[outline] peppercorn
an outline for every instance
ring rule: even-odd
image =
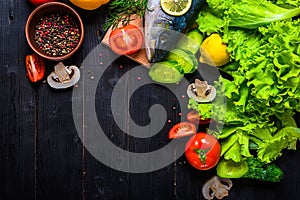
[[[80,35],[80,31],[77,23],[73,19],[70,15],[61,13],[55,13],[53,14],[47,15],[41,18],[41,19],[37,24],[35,28],[34,39],[37,44],[42,51],[48,55],[53,56],[61,56],[69,53],[76,47],[79,42]]]

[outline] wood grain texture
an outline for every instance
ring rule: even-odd
[[[87,150],[85,141],[82,141],[78,135],[72,113],[72,96],[73,88],[58,90],[52,89],[44,82],[34,84],[30,82],[26,76],[25,67],[25,55],[33,53],[25,41],[24,27],[27,17],[34,8],[27,0],[1,0],[0,5],[1,9],[0,16],[0,88],[0,196],[1,200],[29,199],[86,200],[163,200],[175,199],[180,200],[202,200],[201,187],[206,180],[215,174],[215,170],[205,171],[197,171],[190,166],[183,155],[176,161],[161,169],[146,173],[127,173],[115,170],[101,163]],[[173,125],[181,120],[180,112],[184,116],[187,111],[186,107],[181,108],[173,93],[165,87],[155,84],[147,84],[134,92],[131,86],[140,81],[148,78],[146,68],[126,57],[119,57],[114,60],[113,52],[108,48],[102,47],[100,52],[103,59],[103,65],[99,63],[98,57],[93,61],[100,64],[96,67],[102,68],[104,64],[110,63],[97,87],[95,108],[98,120],[106,135],[115,145],[127,151],[136,152],[148,152],[162,148],[170,142],[167,136],[169,130]],[[252,180],[233,180],[234,185],[227,199],[255,200],[300,199],[300,184],[299,151],[284,151],[284,156],[275,162],[285,171],[285,179],[280,183],[271,184]],[[124,100],[129,102],[129,114],[124,117],[125,122],[131,119],[138,125],[144,126],[150,123],[149,110],[152,105],[159,104],[163,106],[167,113],[166,123],[159,133],[149,138],[137,138],[123,132],[122,129],[131,131],[131,127],[125,123],[123,127],[118,127],[114,120],[111,108],[111,93],[120,78],[123,78],[122,88],[124,92]],[[96,46],[100,45],[105,33],[102,26],[107,18],[107,5],[93,11],[85,11],[74,6],[67,0],[62,0],[77,10],[84,22],[86,33],[84,43],[76,55],[69,59],[64,61],[65,65],[75,64],[83,69],[81,64],[86,57]],[[111,157],[114,164],[122,166],[122,161],[130,159],[126,157],[122,157],[108,148],[107,153]],[[56,62],[47,62],[47,75],[51,73]],[[140,74],[134,76],[127,72],[136,68],[140,69]],[[175,149],[172,153],[174,157],[183,149]],[[299,113],[295,117],[300,126]],[[153,157],[153,164],[160,161]],[[189,76],[190,80],[194,80],[195,76]],[[127,96],[131,91],[133,96]],[[115,105],[119,109],[122,105]],[[186,91],[182,90],[183,96]]]
[[[0,172],[1,176],[0,180],[1,186],[1,199],[9,199],[32,198],[35,194],[35,183],[34,179],[35,173],[35,163],[34,152],[35,146],[36,118],[35,114],[36,106],[36,91],[35,87],[31,85],[25,75],[24,58],[25,53],[29,50],[26,46],[25,38],[23,32],[20,28],[24,26],[28,9],[21,9],[28,6],[25,2],[9,1],[1,1],[1,20],[0,24],[1,30],[0,34],[1,40],[1,48],[0,52],[1,57],[0,62],[1,70],[0,74],[1,84],[1,117],[0,121],[1,133],[1,144],[0,148],[1,160]]]

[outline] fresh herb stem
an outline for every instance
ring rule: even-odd
[[[135,14],[143,19],[145,11],[147,4],[147,0],[111,0],[109,6],[109,11],[108,15],[109,17],[108,21],[104,24],[104,30],[108,30],[112,25],[112,29],[118,28],[117,27],[120,22],[123,26],[128,25],[131,20],[131,15]]]

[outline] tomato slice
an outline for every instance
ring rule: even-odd
[[[30,80],[32,82],[36,82],[42,79],[44,79],[43,78],[45,74],[45,64],[44,59],[37,55],[37,54],[33,54],[31,55],[27,55],[25,60],[26,66],[26,74]]]
[[[197,111],[193,110],[189,112],[188,113],[186,117],[188,121],[196,124],[200,124],[202,125],[209,124],[212,120],[211,118],[205,119],[203,119],[199,113]]]
[[[177,124],[176,124],[170,129],[169,134],[169,139],[176,138],[180,138],[185,136],[189,136],[195,134],[196,134],[196,126],[193,124],[189,122],[181,122]]]
[[[201,170],[207,170],[212,168],[216,166],[219,161],[220,157],[221,149],[220,144],[217,139],[213,136],[209,134],[201,132],[190,138],[186,144],[185,151],[185,155],[189,163],[195,168]]]
[[[144,39],[143,34],[140,29],[136,26],[130,24],[119,28],[118,28],[112,31],[109,37],[109,44],[112,50],[116,53],[122,55],[128,55],[136,52],[142,48]]]

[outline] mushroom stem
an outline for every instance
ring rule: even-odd
[[[80,77],[80,70],[75,65],[67,66],[66,66],[61,62],[54,67],[56,69],[47,77],[47,81],[50,86],[56,89],[62,89],[70,87],[74,85],[79,81]]]
[[[59,82],[63,82],[71,80],[70,79],[70,77],[68,73],[67,72],[65,65],[61,62],[58,63],[58,64],[54,66],[55,72],[56,75],[59,80]]]

